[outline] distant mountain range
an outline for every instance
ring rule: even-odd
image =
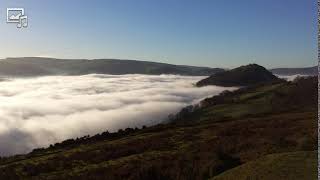
[[[279,81],[280,79],[274,75],[269,71],[263,67],[256,64],[248,64],[250,65],[241,66],[237,68],[222,72],[221,72],[214,74],[207,78],[200,81],[195,85],[199,86],[213,85],[222,86],[245,86],[274,81]]]
[[[219,72],[226,71],[222,68],[218,68],[202,67],[181,65],[177,65],[162,63],[145,61],[131,60],[107,59],[96,59],[92,60],[82,59],[60,59],[36,57],[23,57],[19,58],[8,58],[0,60],[0,76],[32,76],[55,75],[82,75],[94,73],[101,74],[112,74],[116,75],[127,74],[148,74],[152,75],[167,74],[191,75],[198,76],[209,76]],[[317,75],[317,67],[311,67],[309,68],[286,68],[270,69],[274,74],[285,75],[301,74],[304,75]]]
[[[0,60],[0,75],[7,76],[31,76],[54,75],[82,75],[94,73],[101,74],[112,74],[116,75],[127,74],[150,74],[154,75],[165,74],[193,75],[197,75],[206,76],[219,72],[224,71],[224,69],[218,68],[201,67],[180,65],[174,65],[170,64],[153,62],[130,60],[105,59],[87,60],[82,60],[80,59],[74,60],[56,59],[48,58],[27,57],[23,58],[9,58]]]
[[[318,66],[313,66],[315,67],[296,68],[277,68],[269,70],[274,74],[281,75],[293,75],[297,74],[304,75],[318,75]]]

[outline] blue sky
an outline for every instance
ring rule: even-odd
[[[94,0],[87,1],[81,0],[52,0],[48,1],[34,0],[0,0],[0,21],[0,57],[43,56],[61,58],[83,58],[87,59],[104,58],[134,59],[163,62],[167,63],[229,68],[254,62],[267,67],[292,67],[311,66],[317,64],[317,5],[315,0],[216,0],[108,0],[104,1]],[[29,27],[24,29],[17,29],[14,24],[6,24],[6,7],[23,7],[29,19]]]

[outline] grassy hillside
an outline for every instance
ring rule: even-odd
[[[28,154],[9,157],[0,159],[0,179],[147,179],[206,179],[214,177],[231,169],[265,157],[270,154],[287,153],[302,151],[315,151],[317,147],[317,78],[309,78],[290,82],[271,83],[244,88],[233,92],[225,92],[220,95],[206,99],[200,105],[186,108],[176,115],[171,117],[171,123],[140,129],[129,129],[121,130],[117,133],[110,133],[106,132],[92,137],[85,137],[78,139],[71,139],[44,149],[38,149]],[[316,157],[308,156],[305,163],[313,163]],[[295,157],[283,162],[282,166],[295,161]],[[311,165],[309,169],[310,177],[314,176],[315,172]],[[300,170],[290,172],[292,176],[299,175]],[[269,171],[276,176],[277,172]],[[303,168],[302,164],[299,168]]]
[[[312,180],[317,179],[317,151],[300,151],[298,152],[284,153],[274,154],[268,155],[259,159],[245,164],[235,168],[227,171],[211,179],[212,180],[234,180],[232,179],[243,180],[251,179],[268,180],[274,179],[281,180],[288,180],[286,179],[295,180]]]

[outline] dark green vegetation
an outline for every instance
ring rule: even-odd
[[[256,64],[248,64],[250,65],[243,66],[227,71],[221,72],[214,74],[209,77],[198,82],[197,85],[198,86],[214,85],[221,86],[245,86],[274,81],[279,81],[279,79],[265,68]]]
[[[275,74],[280,75],[294,75],[298,74],[303,75],[310,75],[314,76],[318,75],[318,66],[313,66],[315,67],[296,68],[279,68],[271,69],[270,71]]]
[[[38,149],[28,154],[9,157],[0,159],[0,179],[144,179],[148,180],[173,179],[190,179],[229,178],[247,177],[254,179],[261,176],[266,178],[279,179],[285,177],[302,177],[306,179],[311,179],[316,176],[316,157],[312,151],[317,150],[317,77],[305,79],[301,78],[292,82],[271,82],[240,89],[233,92],[226,91],[220,95],[208,98],[196,106],[187,107],[175,116],[171,116],[171,123],[146,128],[121,130],[117,133],[105,133],[91,137],[85,137],[74,140],[68,140],[45,149]],[[239,171],[246,173],[240,176]]]
[[[129,60],[106,59],[88,60],[69,60],[57,59],[45,58],[27,57],[25,58],[8,58],[0,61],[0,75],[7,76],[31,76],[54,75],[82,75],[95,73],[100,74],[112,74],[116,75],[127,74],[151,74],[155,75],[164,74],[195,75],[210,75],[219,72],[224,71],[223,69],[217,68],[200,67],[190,66],[176,65],[161,63],[143,61]]]

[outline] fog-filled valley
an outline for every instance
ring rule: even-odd
[[[167,120],[168,115],[176,113],[182,108],[187,105],[197,103],[202,99],[209,96],[215,95],[227,89],[231,90],[236,88],[227,88],[215,86],[210,86],[198,88],[194,86],[194,83],[203,78],[202,76],[154,75],[141,75],[137,74],[125,75],[113,75],[91,74],[80,76],[48,76],[32,78],[20,78],[6,79],[0,82],[0,142],[2,145],[0,148],[0,155],[10,155],[20,153],[25,153],[37,147],[45,147],[53,143],[70,138],[80,137],[86,135],[92,135],[107,130],[111,132],[116,131],[121,128],[133,127],[150,126]]]
[[[218,178],[237,179],[240,171],[248,170],[253,165],[258,170],[250,170],[244,174],[242,180],[262,175],[268,179],[276,179],[286,172],[295,171],[290,177],[304,177],[298,179],[314,179],[316,163],[315,153],[317,132],[316,123],[317,78],[304,75],[276,75],[257,64],[249,64],[208,76],[188,76],[167,74],[157,75],[136,74],[114,75],[107,74],[63,75],[23,77],[2,77],[0,83],[0,156],[0,179],[23,179],[30,177],[37,179],[80,179],[89,177],[93,179],[162,179],[199,179]],[[276,170],[268,168],[284,164]],[[255,171],[261,171],[256,176]]]
[[[283,180],[312,180],[318,178],[319,136],[319,52],[317,55],[317,28],[320,24],[316,16],[320,5],[310,0],[302,1],[261,1],[257,0],[243,1],[187,1],[183,0],[145,1],[116,0],[96,1],[31,1],[5,0],[0,4],[2,12],[0,55],[0,180],[154,180]]]

